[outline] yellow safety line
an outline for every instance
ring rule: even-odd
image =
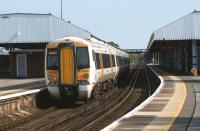
[[[164,130],[167,131],[169,130],[175,121],[176,119],[179,115],[183,107],[187,94],[186,87],[185,83],[183,83],[184,85],[185,86],[180,88],[184,88],[184,93],[185,91],[183,98],[182,100],[181,98],[182,102],[181,100],[181,105],[180,105],[176,114],[175,113],[175,117],[173,117],[171,123],[170,121],[169,126],[168,124]]]

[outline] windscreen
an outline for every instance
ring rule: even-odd
[[[80,68],[88,68],[89,66],[89,59],[88,48],[84,48],[86,47],[82,48],[76,48],[76,55],[77,59],[76,57],[77,61],[76,59],[77,65],[77,67]]]
[[[47,55],[47,69],[52,70],[57,70],[58,68],[58,63],[59,63],[58,59],[58,55],[56,50],[48,50]]]

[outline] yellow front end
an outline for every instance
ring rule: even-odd
[[[51,43],[49,47],[47,47],[47,56],[46,60],[47,78],[48,90],[51,96],[52,96],[57,99],[62,99],[63,97],[75,95],[76,93],[76,88],[77,84],[76,80],[76,72],[75,59],[76,61],[75,54],[75,45],[72,43],[67,43],[61,42],[60,44],[56,44],[56,46],[52,46]]]
[[[62,41],[56,42],[48,45],[47,48],[47,60],[46,64],[48,85],[48,90],[51,96],[55,98],[61,99],[66,97],[69,98],[68,96],[75,96],[77,99],[80,95],[82,99],[83,98],[88,97],[88,89],[89,83],[90,69],[89,54],[87,45],[84,44],[80,42],[73,42],[69,40],[65,40],[68,42]],[[91,91],[91,87],[89,87],[90,89]]]
[[[74,51],[70,48],[63,48],[61,49],[60,60],[60,64],[61,80],[61,85],[74,85],[76,84],[75,71],[74,60],[75,60],[73,52]]]

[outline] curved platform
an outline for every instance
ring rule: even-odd
[[[23,92],[28,92],[26,91],[30,92],[32,90],[38,89],[42,88],[46,86],[45,79],[43,78],[34,78],[32,79],[0,79],[0,100],[6,98],[11,95],[12,97],[12,95],[16,95],[18,93],[22,93],[23,95]]]
[[[117,120],[110,125],[103,129],[103,131],[112,130],[170,130],[200,130],[200,77],[196,76],[197,77],[189,76],[173,76],[166,73],[162,73],[165,72],[154,68],[156,70],[157,74],[161,80],[161,84],[160,85],[154,94],[133,110]]]

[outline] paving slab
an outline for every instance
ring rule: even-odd
[[[45,79],[43,78],[33,78],[31,79],[0,79],[0,96],[2,96],[18,93],[31,90],[34,89],[38,89],[46,86]]]

